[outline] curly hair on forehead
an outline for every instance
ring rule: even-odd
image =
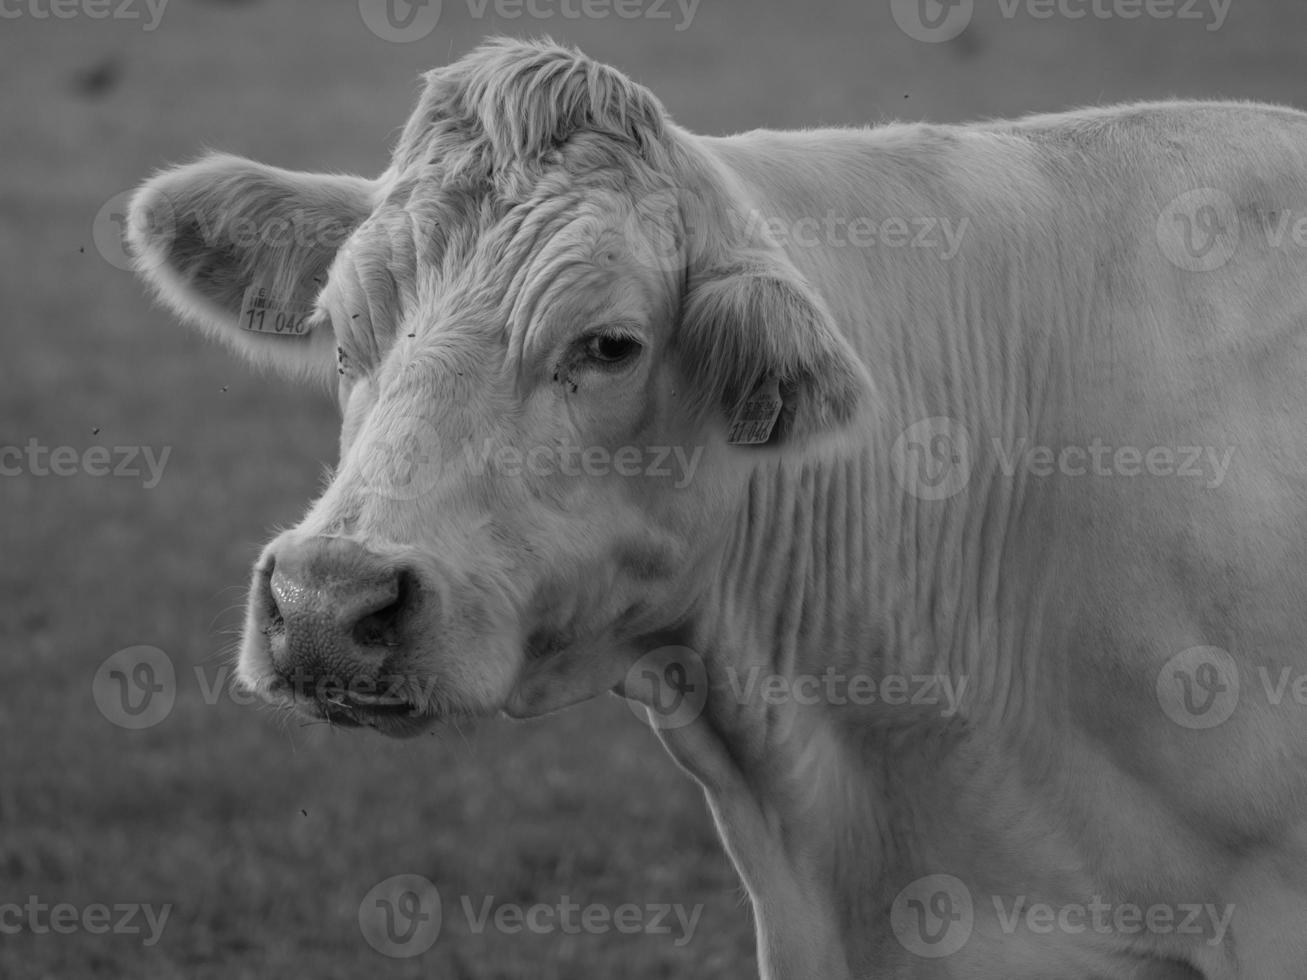
[[[426,88],[397,145],[392,164],[400,172],[425,164],[436,164],[449,181],[490,181],[501,191],[521,193],[522,179],[531,180],[556,150],[577,133],[596,133],[619,145],[626,153],[655,166],[664,155],[668,118],[663,106],[650,91],[612,68],[548,40],[524,41],[502,38],[489,41],[455,63],[426,73]]]

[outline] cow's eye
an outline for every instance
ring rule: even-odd
[[[584,349],[587,357],[602,364],[615,364],[628,360],[637,354],[641,348],[640,342],[627,335],[603,333],[593,335],[586,339]]]

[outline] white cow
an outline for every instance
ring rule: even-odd
[[[652,94],[612,69],[550,44],[495,42],[432,74],[385,173],[376,180],[288,172],[221,155],[159,174],[135,195],[129,230],[141,273],[178,313],[261,364],[338,383],[343,424],[339,470],[300,525],[274,539],[256,565],[239,670],[248,686],[328,720],[406,734],[458,713],[534,715],[613,690],[647,704],[669,752],[700,781],[755,910],[765,978],[1181,978],[1287,980],[1307,971],[1307,197],[1307,115],[1266,105],[1164,103],[961,127],[908,125],[701,137],[674,126]]]

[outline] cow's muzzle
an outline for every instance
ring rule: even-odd
[[[342,537],[285,538],[273,544],[256,575],[251,626],[266,637],[266,650],[272,673],[269,693],[317,717],[345,725],[376,724],[390,729],[419,720],[426,707],[419,680],[403,671],[412,654],[406,642],[424,597],[416,572]]]

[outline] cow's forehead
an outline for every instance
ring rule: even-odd
[[[615,176],[588,170],[582,178],[561,166],[541,176],[528,200],[509,202],[487,185],[471,186],[447,182],[438,168],[424,167],[394,178],[380,205],[341,248],[318,304],[330,313],[342,347],[353,357],[377,364],[386,355],[399,329],[421,334],[434,327],[494,343],[520,359],[538,337],[540,326],[560,305],[577,314],[625,299],[629,305],[657,291],[656,272],[635,261],[632,237],[637,197]]]
[[[405,314],[418,309],[427,322],[477,322],[500,332],[510,349],[522,350],[542,312],[580,279],[610,278],[632,243],[630,215],[640,201],[674,184],[665,115],[655,98],[617,73],[550,47],[525,54],[519,45],[491,45],[472,57],[426,75],[426,88],[396,147],[376,210],[340,252],[323,296],[347,345],[355,345],[364,356],[378,356]],[[638,263],[625,263],[634,279],[655,277]],[[593,285],[574,294],[603,292]]]
[[[527,50],[517,43],[489,44],[465,59],[426,74],[424,91],[395,148],[394,165],[402,171],[413,165],[438,163],[446,172],[463,181],[490,180],[506,195],[520,191],[519,178],[530,182],[533,170],[575,134],[586,131],[601,135],[633,157],[655,153],[666,131],[666,113],[651,93],[609,68],[547,44]]]

